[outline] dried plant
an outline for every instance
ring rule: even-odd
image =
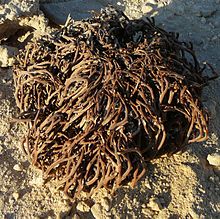
[[[203,86],[207,84],[208,78],[201,75],[204,69],[200,67],[193,50],[192,45],[178,40],[178,34],[167,32],[156,26],[153,19],[130,20],[121,12],[110,7],[86,20],[80,21],[67,20],[66,24],[58,31],[50,36],[46,36],[27,45],[24,51],[19,54],[14,70],[15,97],[17,105],[20,111],[17,121],[27,123],[28,131],[24,141],[24,150],[32,164],[42,170],[46,179],[53,178],[59,187],[71,198],[77,198],[82,190],[88,192],[88,198],[102,186],[113,192],[124,182],[131,182],[132,187],[146,173],[146,162],[164,154],[170,154],[180,150],[190,143],[203,141],[207,139],[208,132],[207,125],[207,113],[202,110],[200,96]]]

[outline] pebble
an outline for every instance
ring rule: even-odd
[[[150,184],[149,179],[146,178],[144,184],[145,185],[147,189],[151,190],[152,188]]]
[[[17,171],[22,171],[22,166],[18,164],[17,164],[15,165],[14,165],[13,169]]]
[[[90,211],[90,207],[84,202],[79,202],[77,205],[76,209],[82,212],[89,212]]]
[[[200,219],[199,215],[197,215],[197,214],[194,210],[190,209],[189,210],[189,216],[190,214],[191,218],[196,219]]]
[[[210,179],[209,180],[214,183],[215,182],[215,178],[212,176],[208,178]]]
[[[17,201],[18,200],[20,196],[18,192],[14,192],[12,195],[13,198]]]
[[[153,8],[151,6],[147,5],[146,5],[141,8],[143,9],[141,9],[144,14],[146,14],[152,12]]]
[[[144,202],[141,206],[142,208],[146,208],[147,207],[145,203]]]
[[[101,219],[102,217],[102,207],[99,203],[95,203],[97,204],[94,204],[91,208],[92,215],[97,219]]]
[[[78,214],[74,214],[72,218],[73,219],[80,219],[80,216]]]
[[[146,205],[149,207],[154,211],[159,211],[163,208],[162,207],[158,200],[154,198],[151,198],[148,204]]]
[[[106,197],[105,196],[102,200],[101,205],[102,203],[102,206],[107,212],[110,211],[110,200]]]
[[[198,188],[198,189],[200,192],[205,194],[205,190],[202,188]]]
[[[211,40],[212,41],[217,41],[219,39],[218,36],[213,36]]]
[[[22,43],[26,41],[24,40],[27,40],[29,36],[30,38],[31,33],[29,30],[28,32],[23,35],[19,37],[18,36],[18,41]]]
[[[214,154],[209,154],[207,157],[207,159],[210,165],[220,167],[220,155],[216,153],[212,153]]]
[[[150,212],[151,210],[147,208],[144,208],[141,210],[142,214],[143,214],[147,216],[149,216],[151,213]],[[150,217],[146,217],[148,218]]]
[[[8,201],[9,204],[12,205],[15,203],[15,198],[14,200],[13,196],[9,198]]]

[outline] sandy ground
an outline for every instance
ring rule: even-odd
[[[133,190],[128,186],[121,187],[114,196],[110,196],[106,191],[102,190],[89,200],[72,203],[59,191],[55,189],[52,182],[45,183],[40,172],[32,168],[21,151],[20,141],[25,131],[25,127],[10,122],[11,117],[16,114],[16,107],[13,96],[12,65],[14,53],[20,48],[35,34],[39,34],[51,30],[47,25],[47,21],[37,7],[31,7],[25,18],[20,9],[15,13],[22,13],[15,17],[10,17],[13,10],[9,11],[4,9],[10,1],[0,1],[0,21],[4,24],[8,19],[14,26],[18,25],[21,30],[10,36],[9,32],[4,32],[6,40],[1,40],[0,51],[0,93],[0,218],[10,219],[37,218],[156,218],[167,218],[171,219],[180,218],[220,218],[220,173],[219,160],[220,150],[219,145],[220,125],[220,79],[213,81],[205,88],[202,98],[204,104],[210,112],[210,137],[208,141],[203,143],[190,145],[187,151],[168,157],[164,157],[148,164],[148,172],[146,177],[141,180]],[[212,63],[213,67],[220,72],[220,0],[164,0],[134,1],[126,0],[123,6],[119,3],[129,17],[134,18],[149,16],[154,16],[158,24],[167,30],[179,32],[181,40],[192,41],[200,61]],[[3,29],[0,22],[0,36]],[[39,1],[27,1],[35,4]],[[56,1],[43,1],[47,3]],[[10,49],[14,49],[12,54]],[[21,41],[17,41],[18,37]],[[211,166],[209,162],[213,162]]]

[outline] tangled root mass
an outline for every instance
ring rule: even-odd
[[[28,131],[24,141],[24,149],[33,165],[43,170],[45,178],[53,178],[57,184],[71,198],[77,198],[82,190],[90,196],[100,188],[104,187],[113,192],[124,182],[131,182],[132,187],[146,173],[146,162],[164,154],[170,154],[180,150],[189,143],[207,140],[207,114],[202,109],[200,99],[201,89],[207,82],[207,78],[202,76],[202,70],[196,58],[191,44],[179,41],[177,33],[169,33],[155,25],[154,20],[129,20],[123,13],[112,8],[108,8],[88,19],[80,21],[67,20],[66,24],[58,31],[50,36],[46,36],[27,45],[24,51],[19,54],[14,70],[15,98],[20,112],[16,120],[27,123]]]

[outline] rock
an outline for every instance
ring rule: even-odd
[[[198,187],[198,191],[204,194],[205,194],[206,191],[202,188]]]
[[[219,39],[218,36],[213,36],[211,39],[212,43],[214,41],[217,41]]]
[[[150,190],[153,188],[151,187],[149,179],[148,180],[147,176],[144,182],[145,187]]]
[[[145,203],[144,202],[141,206],[142,208],[146,208],[147,207]]]
[[[77,210],[83,212],[89,212],[90,211],[90,207],[84,202],[79,202],[76,207]]]
[[[148,217],[145,218],[149,218],[149,214],[150,216],[151,214],[151,210],[148,208],[142,208],[141,211],[143,215],[148,216]]]
[[[147,3],[148,4],[156,5],[160,3],[156,0],[148,0]]]
[[[103,208],[107,211],[111,210],[110,209],[110,200],[106,197],[104,198],[103,198],[101,203]]]
[[[190,214],[191,218],[196,219],[200,219],[200,217],[193,209],[189,209],[189,216]]]
[[[167,211],[160,211],[157,215],[157,216],[153,218],[162,219],[168,218],[167,213]],[[176,219],[180,217],[177,216],[177,217],[170,216],[169,218],[171,219],[175,219],[176,217]],[[194,218],[193,217],[193,219],[194,219]]]
[[[0,67],[8,67],[13,65],[14,60],[13,56],[14,56],[18,53],[18,49],[13,47],[7,46],[0,46]]]
[[[18,192],[14,192],[12,195],[13,198],[17,201],[18,200],[20,196]]]
[[[145,14],[152,12],[153,9],[154,8],[148,5],[146,5],[142,7],[142,12]]]
[[[101,219],[102,217],[102,206],[98,203],[97,203],[93,205],[91,209],[91,211],[93,215],[95,218],[96,219]]]
[[[215,180],[214,176],[210,176],[209,179],[210,182],[214,183],[215,181]]]
[[[23,169],[21,165],[17,164],[15,165],[14,165],[13,169],[17,171],[22,171],[22,169]]]
[[[72,218],[73,219],[80,219],[80,216],[78,214],[74,214]]]
[[[153,198],[151,198],[148,204],[146,205],[154,211],[159,211],[163,208],[162,207],[160,203],[157,199]]]
[[[117,5],[120,6],[124,6],[124,4],[120,2],[117,2]]]
[[[220,167],[220,155],[216,153],[212,153],[214,154],[209,154],[207,157],[207,159],[210,165]]]

